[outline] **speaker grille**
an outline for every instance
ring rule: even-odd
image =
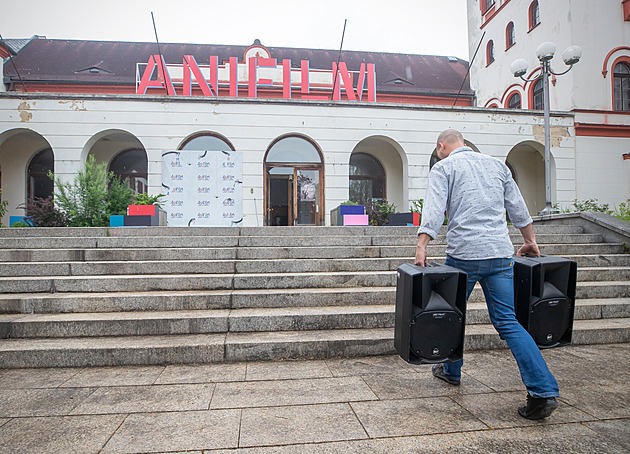
[[[461,335],[463,328],[463,318],[461,314],[452,310],[450,311],[436,311],[422,312],[413,317],[411,321],[410,343],[412,351],[421,358],[436,361],[445,360],[461,344]]]
[[[571,301],[567,298],[551,298],[549,299],[540,300],[530,306],[530,327],[529,331],[532,337],[537,344],[543,346],[550,346],[556,344],[560,340],[567,330],[571,321]]]

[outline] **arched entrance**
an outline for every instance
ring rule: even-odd
[[[408,211],[408,191],[405,154],[399,144],[392,139],[381,136],[372,136],[362,140],[355,146],[350,157],[349,182],[349,191],[350,199],[359,197],[363,197],[366,201],[385,199],[391,204],[395,205],[398,211]],[[360,196],[361,191],[364,195]]]
[[[24,128],[19,128],[3,132],[0,136],[0,185],[3,191],[2,199],[7,201],[8,212],[6,218],[2,220],[3,225],[8,225],[8,215],[24,216],[24,211],[15,207],[26,202],[28,196],[45,198],[52,194],[53,183],[47,176],[49,170],[54,172],[54,154],[48,141],[38,133],[32,130]]]
[[[531,215],[535,215],[544,208],[546,203],[545,196],[545,181],[544,146],[538,142],[530,141],[525,141],[514,146],[510,151],[506,159],[506,163],[512,172]],[[551,164],[552,180],[552,202],[554,202],[555,184],[555,165],[552,157]]]
[[[324,225],[324,166],[321,152],[314,142],[303,136],[291,135],[280,138],[273,142],[267,151],[264,161],[265,181],[265,224],[275,226],[310,225]]]
[[[107,163],[108,169],[116,174],[123,180],[127,179],[130,186],[136,194],[147,192],[148,182],[148,160],[145,148],[138,138],[128,132],[120,130],[109,130],[98,133],[87,142],[82,155],[83,161],[91,154],[97,163]]]

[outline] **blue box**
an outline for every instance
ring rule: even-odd
[[[27,217],[23,216],[10,216],[9,219],[9,226],[13,226],[16,223],[21,221],[26,223],[32,226],[34,226],[33,224]]]
[[[110,215],[110,227],[120,227],[124,226],[124,215]]]

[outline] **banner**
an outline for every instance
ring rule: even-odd
[[[181,150],[179,151],[167,151],[162,154],[162,192],[166,194],[164,208],[167,212],[167,226],[242,226],[242,156],[240,152],[230,151],[199,151]]]

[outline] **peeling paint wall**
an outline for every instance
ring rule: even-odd
[[[486,109],[426,107],[374,104],[369,106],[347,103],[342,104],[307,101],[229,100],[211,103],[163,98],[30,94],[26,96],[0,95],[0,165],[4,179],[6,169],[3,163],[8,154],[24,155],[24,160],[9,171],[21,174],[23,180],[13,182],[4,189],[11,194],[10,215],[22,214],[13,208],[25,200],[25,162],[34,150],[22,147],[10,148],[1,145],[4,137],[19,128],[28,128],[50,143],[55,155],[55,174],[64,181],[71,180],[80,168],[90,146],[107,131],[115,130],[128,135],[144,147],[148,156],[149,192],[155,194],[161,192],[161,155],[163,151],[177,149],[184,139],[200,132],[214,132],[226,137],[243,156],[243,208],[246,226],[263,225],[264,201],[263,186],[263,161],[266,150],[275,139],[286,134],[301,134],[312,139],[323,151],[325,170],[325,210],[329,224],[329,211],[348,199],[348,165],[351,153],[363,139],[377,136],[390,146],[380,148],[378,156],[386,167],[388,197],[395,199],[398,210],[407,210],[411,201],[424,198],[430,160],[438,133],[447,128],[458,128],[467,140],[482,152],[504,160],[515,145],[527,140],[544,143],[540,116],[521,112],[497,114]],[[575,145],[572,137],[566,137],[573,127],[573,116],[552,116],[553,133],[552,152],[559,174],[556,197],[561,201],[572,201],[575,197]],[[110,161],[115,150],[105,141],[93,150],[102,162]]]

